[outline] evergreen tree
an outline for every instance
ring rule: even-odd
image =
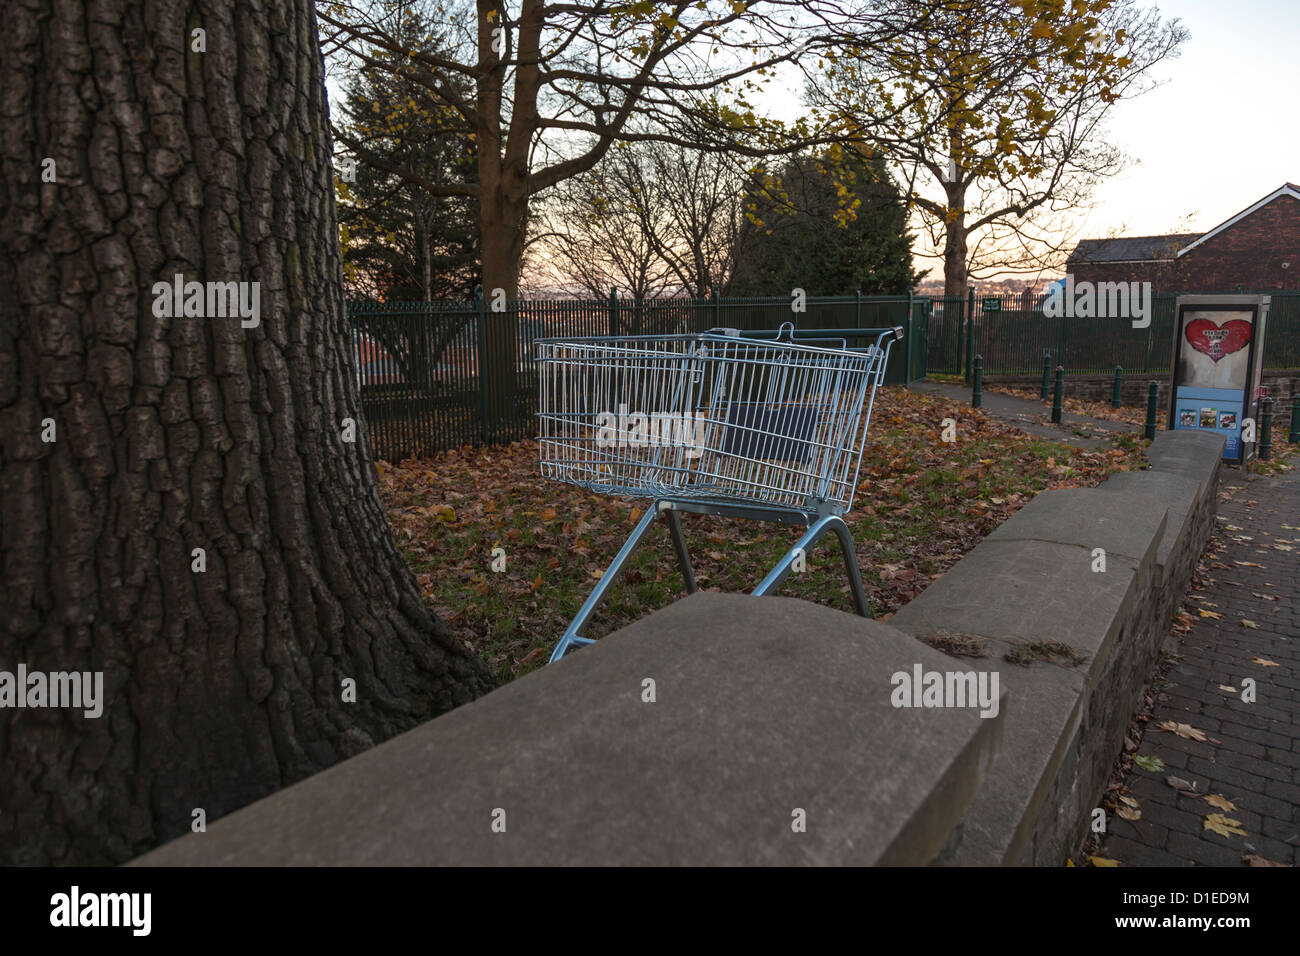
[[[476,158],[473,138],[458,128],[459,120],[450,107],[431,96],[428,85],[413,80],[408,71],[395,69],[392,61],[402,55],[375,48],[352,72],[335,132],[341,143],[365,144],[365,160],[355,163],[355,180],[339,175],[336,182],[346,281],[353,295],[387,300],[426,301],[441,299],[468,300],[479,275],[476,201],[471,196],[438,194],[421,186],[421,181],[441,186],[476,182]],[[401,22],[402,41],[412,49],[436,56],[445,42],[418,13],[410,12]],[[455,78],[441,77],[442,82],[456,84]]]
[[[745,200],[747,218],[740,244],[743,249],[729,293],[738,296],[789,295],[792,288],[802,288],[807,295],[844,295],[859,290],[864,294],[904,294],[924,275],[912,269],[911,247],[914,236],[908,232],[903,197],[879,157],[866,156],[854,150],[834,148],[818,155],[792,157],[776,175],[759,170]]]

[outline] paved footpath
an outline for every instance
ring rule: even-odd
[[[1138,801],[1141,819],[1130,823],[1110,813],[1100,855],[1128,865],[1243,865],[1243,855],[1252,854],[1280,864],[1300,864],[1300,467],[1278,477],[1247,481],[1238,470],[1223,469],[1215,536],[1227,547],[1215,555],[1206,570],[1214,582],[1204,590],[1189,592],[1181,605],[1198,620],[1181,642],[1163,685],[1158,686],[1153,719],[1147,726],[1137,754],[1162,758],[1166,770],[1154,773],[1134,766],[1127,779],[1128,796]],[[1204,734],[1204,742],[1155,729],[1166,719]],[[1217,813],[1237,823],[1226,837],[1205,827],[1207,816]],[[1239,689],[1246,678],[1256,681],[1257,702],[1245,703]],[[1166,781],[1171,775],[1196,786],[1196,793],[1183,793]],[[1205,795],[1218,795],[1232,804],[1232,809],[1212,805]]]
[[[1034,435],[1085,449],[1111,447],[1110,436],[1117,432],[1141,432],[1143,427],[1130,423],[1063,412],[1061,426],[1050,422],[1050,403],[1026,399],[986,389],[983,393],[981,410],[988,416],[1013,425]],[[919,380],[908,385],[910,389],[969,404],[972,390],[969,386]]]

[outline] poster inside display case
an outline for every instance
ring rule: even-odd
[[[1176,304],[1169,428],[1211,431],[1225,436],[1224,460],[1240,465],[1253,456],[1255,447],[1252,434],[1243,435],[1248,421],[1258,424],[1258,400],[1264,336],[1270,297],[1257,295],[1199,295],[1179,297]]]

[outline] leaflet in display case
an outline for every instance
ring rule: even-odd
[[[1247,462],[1255,453],[1255,430],[1258,420],[1263,343],[1270,298],[1265,295],[1191,295],[1178,297],[1175,312],[1169,428],[1212,431],[1225,436],[1224,460],[1238,465]]]

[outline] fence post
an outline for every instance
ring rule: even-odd
[[[484,296],[481,284],[476,284],[474,291],[474,304],[476,316],[475,324],[476,362],[476,374],[478,382],[479,402],[479,435],[481,440],[486,443],[488,438],[487,404],[485,366],[487,328]]]
[[[982,408],[982,356],[977,354],[974,358],[973,381],[973,387],[971,404],[973,408]]]
[[[1122,379],[1123,369],[1121,365],[1117,365],[1115,370],[1111,401],[1112,407],[1117,409],[1122,407],[1122,397],[1121,393],[1122,387]]]
[[[1051,373],[1051,357],[1050,353],[1044,353],[1043,368],[1040,394],[1040,398],[1044,401],[1048,400],[1049,396]]]
[[[1150,381],[1148,390],[1147,411],[1144,436],[1148,440],[1154,440],[1156,436],[1159,387],[1158,382]]]
[[[715,287],[712,292],[713,311],[714,319],[713,325],[716,329],[721,327],[720,314],[720,303],[718,290]]]
[[[856,301],[855,310],[855,328],[862,328],[861,317],[861,300],[862,296],[859,288],[855,290]]]
[[[971,381],[973,347],[973,325],[975,290],[972,286],[968,291],[966,314],[965,381],[969,385]]]
[[[958,339],[956,355],[957,375],[964,375],[965,327],[965,318],[962,303],[957,302],[957,323]],[[945,315],[947,315],[950,308],[954,303],[950,300],[945,300]]]
[[[1300,443],[1300,389],[1293,389],[1292,398],[1290,425],[1288,440],[1291,443]]]
[[[912,289],[909,285],[905,327],[905,346],[904,374],[903,383],[905,387],[912,381],[913,339],[913,294]]]
[[[608,303],[609,303],[609,336],[614,337],[618,335],[618,300],[616,291],[616,287],[611,286]]]
[[[1258,456],[1260,460],[1269,460],[1271,456],[1271,434],[1273,398],[1265,396],[1260,403],[1261,410],[1260,421],[1260,432],[1258,448]]]
[[[1051,423],[1058,424],[1062,423],[1063,401],[1063,375],[1064,371],[1063,366],[1058,365],[1056,369],[1053,394],[1053,400],[1051,414]]]
[[[1066,356],[1067,332],[1066,317],[1062,309],[1063,313],[1060,320],[1060,329],[1058,345],[1058,364],[1063,367]]]

